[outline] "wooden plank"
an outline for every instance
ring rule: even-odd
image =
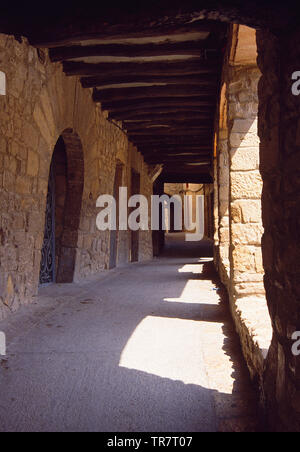
[[[135,108],[131,109],[130,105],[128,110],[122,111],[118,113],[116,112],[109,113],[109,118],[123,121],[130,120],[143,120],[161,118],[190,118],[201,118],[203,119],[214,118],[215,110],[215,106],[207,107],[202,107],[190,105],[191,106],[183,106],[179,104],[179,105],[164,107],[150,107],[146,109],[139,109]]]
[[[138,141],[140,146],[146,147],[155,146],[163,147],[176,146],[181,146],[179,147],[188,146],[192,146],[196,147],[200,145],[205,146],[212,146],[213,141],[211,137],[206,133],[201,135],[194,135],[192,136],[189,134],[184,135],[162,136],[161,135],[156,137],[155,135],[143,136],[138,136],[136,141]],[[132,141],[133,137],[131,136],[128,138]]]
[[[199,125],[199,123],[207,123],[211,124],[214,119],[212,115],[210,116],[206,114],[197,114],[197,112],[187,112],[184,115],[179,112],[171,112],[167,114],[145,115],[132,119],[124,119],[123,122],[124,127],[133,127],[143,125],[147,126],[147,125],[164,123],[162,124],[174,124],[191,121],[192,123],[197,121]]]
[[[140,147],[139,150],[144,155],[155,155],[155,154],[174,155],[189,154],[196,155],[200,155],[209,153],[212,154],[212,149],[208,146],[195,146],[187,147],[189,146],[183,147],[185,148],[179,146],[178,148],[172,146],[168,147],[158,147],[153,146],[148,148]]]
[[[182,120],[174,119],[176,120],[160,118],[158,118],[147,121],[140,121],[134,122],[124,121],[123,126],[128,132],[143,130],[153,131],[154,132],[161,127],[176,128],[188,127],[192,129],[196,128],[197,129],[213,128],[213,120],[208,120],[207,118],[203,119],[180,119]]]
[[[170,131],[160,130],[152,134],[147,131],[145,133],[139,132],[129,133],[129,139],[134,141],[147,143],[148,142],[150,143],[152,140],[158,142],[166,140],[167,142],[169,138],[175,137],[183,140],[188,138],[190,142],[194,142],[199,141],[205,139],[207,141],[211,139],[212,132],[210,129],[201,131],[195,131],[191,134],[189,128],[181,130],[174,130]]]
[[[149,156],[145,157],[145,159],[146,163],[157,164],[161,164],[165,163],[170,164],[173,162],[182,164],[187,163],[201,163],[210,162],[211,158],[212,157],[208,155],[206,156],[205,155],[199,157],[195,156],[191,158],[186,158],[174,156],[175,157],[153,156]],[[208,166],[211,163],[207,163]]]
[[[188,157],[188,156],[197,155],[205,155],[207,154],[212,155],[212,151],[210,147],[208,146],[204,146],[201,148],[202,147],[197,147],[189,149],[188,148],[184,149],[178,148],[178,149],[170,147],[171,148],[162,148],[156,147],[144,149],[139,147],[139,151],[144,155],[168,155],[172,156],[173,155],[184,155]]]
[[[113,10],[110,14],[110,20],[106,21],[103,15],[103,9],[106,6],[101,1],[101,12],[96,13],[95,6],[91,11],[96,15],[86,22],[86,8],[82,16],[78,16],[78,21],[76,25],[74,16],[70,27],[66,27],[65,22],[57,25],[55,23],[48,29],[40,28],[38,33],[31,33],[30,38],[30,44],[40,48],[49,48],[66,45],[71,45],[88,40],[114,41],[122,43],[126,39],[137,39],[152,38],[159,37],[168,39],[169,35],[180,35],[190,33],[196,33],[218,31],[226,28],[225,26],[214,21],[201,21],[185,24],[183,23],[183,18],[178,18],[177,23],[174,17],[171,19],[171,23],[161,22],[161,17],[159,17],[156,24],[149,16],[143,14],[143,18],[137,21],[136,9],[133,17],[122,12],[122,8],[118,7],[117,9],[114,3]]]
[[[206,149],[212,149],[212,146],[207,137],[198,137],[193,141],[188,141],[184,142],[184,136],[182,141],[178,143],[174,141],[164,139],[162,136],[160,140],[149,141],[145,139],[145,141],[142,136],[140,140],[134,140],[130,137],[130,141],[137,147],[140,152],[155,151],[164,152],[168,152],[174,150],[184,152],[199,150],[199,146],[203,146]],[[180,138],[180,135],[174,137],[176,138]]]
[[[213,144],[213,135],[212,131],[210,134],[204,132],[202,133],[198,132],[197,134],[195,133],[191,134],[189,133],[174,135],[158,135],[152,134],[135,136],[146,148],[147,145],[151,146],[160,144],[162,146],[167,146],[171,145],[176,146],[190,145],[197,146],[204,146],[208,144],[211,145]],[[130,139],[136,135],[130,134]]]
[[[202,96],[194,96],[185,98],[183,97],[179,99],[177,98],[168,97],[154,98],[156,99],[143,98],[132,100],[131,99],[130,104],[127,100],[112,102],[102,102],[102,109],[107,110],[111,112],[111,117],[114,118],[114,113],[117,112],[118,113],[127,111],[131,111],[134,109],[138,109],[142,110],[154,108],[166,108],[164,107],[179,108],[196,107],[199,109],[206,107],[210,109],[215,108],[216,103],[216,99],[212,98],[211,100],[204,100]]]
[[[166,62],[121,62],[111,63],[113,62],[95,64],[82,62],[66,61],[63,62],[63,69],[67,76],[75,75],[86,76],[92,75],[93,76],[105,73],[109,73],[112,75],[134,75],[132,74],[149,76],[156,75],[166,75],[170,74],[177,75],[203,74],[208,73],[214,73],[218,74],[220,70],[220,63],[199,62],[198,58],[193,58],[183,62],[174,61]]]
[[[93,96],[93,100],[96,102],[115,102],[125,100],[130,101],[133,99],[140,99],[151,98],[151,99],[164,97],[165,98],[169,97],[176,98],[197,96],[203,100],[209,100],[213,101],[216,95],[216,87],[205,87],[197,85],[165,85],[167,86],[142,87],[111,89],[100,90],[94,89]]]
[[[202,127],[204,128],[199,127],[192,129],[188,127],[183,128],[157,128],[154,130],[149,129],[141,130],[128,131],[128,136],[129,134],[130,139],[134,139],[138,140],[141,138],[146,139],[153,136],[158,137],[165,137],[167,138],[171,136],[188,136],[192,135],[194,137],[198,136],[203,137],[209,137],[212,129],[211,127]]]
[[[90,56],[103,56],[135,58],[138,57],[154,57],[160,55],[194,55],[199,57],[204,60],[214,60],[219,57],[220,52],[219,47],[219,41],[215,39],[197,40],[173,43],[168,42],[160,43],[134,44],[113,44],[83,45],[76,45],[64,47],[63,46],[50,49],[49,55],[52,62],[59,62],[77,58],[82,58]]]
[[[178,84],[187,84],[202,85],[206,82],[210,82],[213,84],[218,83],[218,78],[215,72],[210,73],[183,75],[182,76],[173,74],[149,75],[144,74],[140,75],[136,74],[122,75],[117,74],[112,77],[110,73],[106,73],[97,76],[81,77],[81,83],[84,88],[104,87],[105,86],[126,84],[133,83],[151,83],[155,84],[159,83]]]

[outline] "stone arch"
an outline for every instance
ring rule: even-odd
[[[52,282],[63,283],[68,283],[73,282],[74,276],[78,243],[84,181],[84,162],[82,145],[78,134],[71,129],[66,129],[59,137],[53,151],[49,179],[53,179],[53,194],[49,194],[50,186],[49,182],[48,195],[53,197],[53,226],[53,242],[55,242],[53,253],[53,275]],[[43,267],[45,241],[45,237],[42,253],[41,272]],[[45,236],[47,225],[47,216],[50,212],[46,212],[46,219]]]
[[[66,129],[62,134],[62,139],[64,143],[67,157],[67,189],[63,225],[63,231],[61,243],[60,255],[56,278],[57,282],[72,282],[74,277],[76,255],[78,244],[78,235],[80,220],[84,182],[84,162],[82,145],[78,134],[71,129]]]

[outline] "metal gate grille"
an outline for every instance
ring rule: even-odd
[[[53,162],[50,169],[48,189],[46,208],[45,221],[45,228],[43,245],[42,250],[40,273],[40,281],[39,281],[41,285],[50,283],[55,281],[55,184],[54,179]]]

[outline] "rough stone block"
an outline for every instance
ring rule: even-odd
[[[243,133],[231,132],[230,137],[230,145],[235,148],[244,147],[258,147],[260,142],[257,133],[253,132]]]
[[[249,245],[254,245],[261,246],[261,240],[263,232],[263,227],[259,224],[247,224],[233,223],[231,227],[232,237],[232,242],[236,245],[240,244]]]
[[[17,176],[15,187],[16,187],[16,192],[20,194],[26,195],[31,193],[32,183],[31,185],[31,180],[27,177],[19,175],[20,176]]]
[[[35,152],[29,151],[28,150],[27,169],[27,174],[30,176],[35,177],[38,175],[39,169],[39,156]]]
[[[27,147],[29,147],[34,150],[38,150],[39,139],[39,135],[37,130],[36,129],[31,123],[25,122],[23,125],[22,136],[24,143]]]
[[[259,170],[259,147],[255,147],[247,148],[242,147],[237,149],[232,149],[230,153],[231,157],[231,169],[236,171],[243,170],[247,171],[250,170]]]
[[[255,133],[257,133],[257,119],[235,119],[233,123],[232,132],[236,132],[245,134],[250,132]]]
[[[260,199],[262,191],[262,180],[259,171],[251,171],[247,172],[231,172],[231,194],[233,199]]]
[[[243,245],[236,245],[233,251],[232,252],[233,268],[241,272],[248,272],[255,271],[255,251],[252,247]]]
[[[240,201],[235,201],[231,204],[232,216],[235,215],[234,220],[235,222],[250,223],[261,223],[262,218],[261,215],[261,200],[238,200]],[[239,221],[235,221],[236,220],[241,220]],[[238,214],[235,213],[238,212]]]

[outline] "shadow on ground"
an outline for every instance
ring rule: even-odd
[[[238,339],[234,331],[223,289],[219,284],[212,264],[207,257],[211,256],[211,244],[204,242],[192,246],[178,243],[172,238],[162,257],[154,261],[113,271],[86,284],[56,285],[41,289],[36,305],[27,307],[0,324],[0,330],[7,332],[8,356],[0,364],[0,431],[56,431],[165,432],[256,431],[258,415],[255,392],[250,383],[248,373],[242,358]],[[203,266],[202,273],[183,271],[185,265]],[[218,343],[214,334],[209,338],[210,325],[218,331]],[[194,284],[201,284],[202,290],[186,290]],[[211,355],[219,352],[220,360]],[[227,361],[221,362],[226,354]]]

